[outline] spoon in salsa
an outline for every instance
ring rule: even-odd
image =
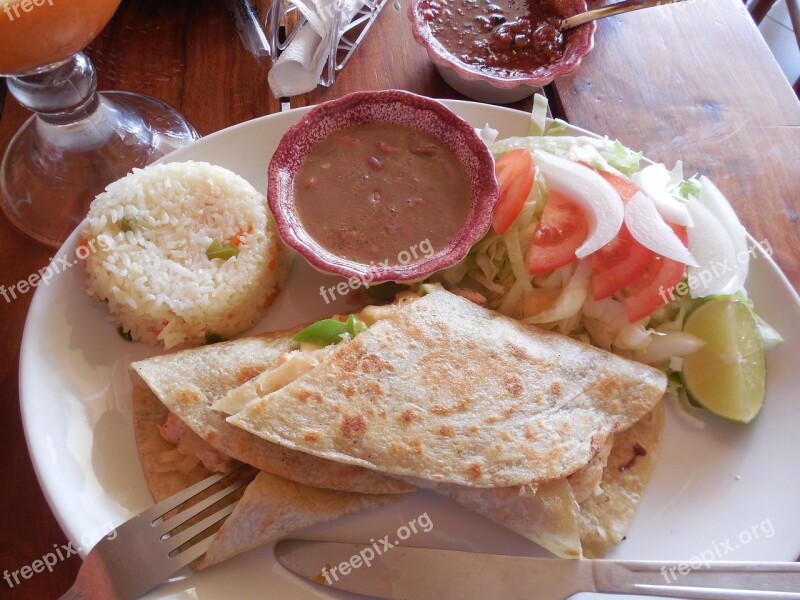
[[[687,0],[625,0],[607,6],[587,11],[561,20],[558,27],[562,32],[568,30],[591,21],[623,13],[656,6],[686,1]]]

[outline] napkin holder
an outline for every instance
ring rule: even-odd
[[[331,36],[327,63],[320,76],[319,84],[328,87],[334,82],[338,72],[342,70],[376,19],[388,0],[365,0],[363,5],[350,22],[342,30],[341,36]],[[270,49],[270,57],[274,63],[286,48],[300,29],[306,24],[306,19],[295,6],[287,0],[274,0],[267,11],[265,27]],[[332,18],[332,31],[339,31],[342,17],[337,11]]]

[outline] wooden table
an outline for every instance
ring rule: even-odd
[[[555,114],[575,124],[616,138],[654,159],[670,164],[681,157],[686,171],[708,174],[728,196],[748,230],[759,240],[768,239],[779,264],[797,290],[800,286],[800,231],[796,222],[800,203],[800,105],[739,0],[707,0],[644,11],[599,22],[595,49],[578,71],[547,88]],[[182,110],[203,135],[243,121],[280,110],[280,104],[271,96],[266,79],[267,65],[245,52],[220,0],[125,0],[114,19],[89,50],[98,68],[101,89],[121,89],[150,93]],[[5,409],[0,438],[3,490],[0,530],[0,571],[21,569],[66,540],[50,512],[35,477],[22,432],[18,404],[18,361],[23,326],[32,293],[9,303],[0,300],[0,391]],[[412,40],[403,10],[390,1],[372,31],[333,87],[291,99],[292,107],[312,104],[361,89],[400,88],[440,98],[460,97],[439,78],[422,49]],[[54,252],[20,235],[0,216],[0,284],[11,285],[44,266]],[[73,557],[11,589],[0,581],[0,598],[56,598],[70,586],[80,562]],[[7,97],[0,118],[0,149],[28,115]]]

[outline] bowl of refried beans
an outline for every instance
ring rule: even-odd
[[[438,101],[399,90],[354,93],[314,107],[284,134],[268,168],[268,202],[283,241],[298,252],[316,269],[371,284],[389,281],[402,282],[418,281],[459,261],[489,229],[498,191],[492,156],[472,126]]]

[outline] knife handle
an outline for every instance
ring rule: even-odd
[[[800,563],[740,562],[710,562],[698,560],[690,562],[630,561],[593,560],[593,574],[597,591],[658,596],[675,596],[691,600],[759,600],[763,599],[800,600]]]

